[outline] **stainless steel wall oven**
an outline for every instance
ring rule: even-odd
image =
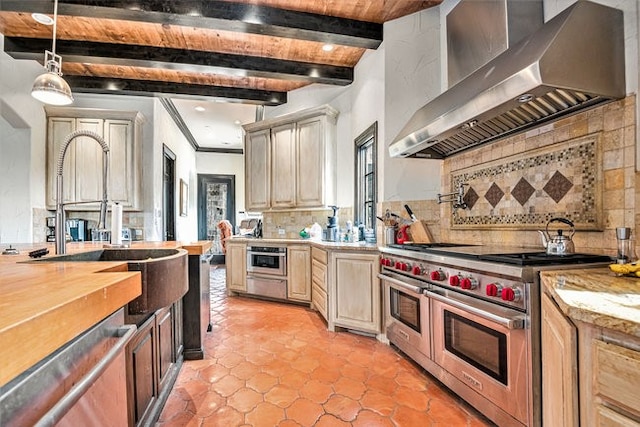
[[[287,251],[286,247],[271,246],[248,246],[247,251],[247,293],[268,298],[287,299]]]

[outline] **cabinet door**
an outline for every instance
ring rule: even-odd
[[[378,270],[377,254],[373,255],[367,254],[336,253],[333,257],[333,283],[329,295],[330,301],[329,308],[333,315],[335,325],[370,332],[379,333],[381,321],[381,290],[377,276]],[[330,295],[335,289],[335,298]],[[331,302],[335,302],[335,306],[331,307]]]
[[[227,289],[233,291],[246,292],[246,244],[231,244],[233,243],[227,245],[227,252],[225,257],[226,267],[226,281]]]
[[[75,119],[63,117],[50,117],[48,120],[47,137],[47,207],[50,209],[55,209],[57,163],[60,156],[61,147],[65,137],[75,130]],[[63,202],[68,202],[73,201],[75,189],[75,145],[73,142],[68,148],[63,167]]]
[[[133,141],[133,126],[130,120],[117,120],[107,119],[104,123],[104,137],[110,147],[109,158],[108,193],[109,201],[115,201],[120,203],[125,207],[133,207],[135,198],[134,192],[137,181],[137,171],[134,170],[135,158],[135,149]],[[100,188],[98,190],[98,198],[101,198]],[[95,167],[101,168],[100,163]]]
[[[309,302],[311,299],[311,274],[310,251],[309,246],[288,246],[288,272],[289,270],[287,289],[288,298],[295,300]]]
[[[327,184],[325,177],[325,169],[326,161],[325,157],[324,118],[320,117],[297,122],[297,147],[296,184],[296,207],[304,207],[325,206],[325,193],[324,189]]]
[[[92,138],[82,136],[74,139],[72,143],[75,147],[75,201],[88,202],[102,199],[102,156],[103,150],[99,143]],[[104,120],[100,119],[80,118],[76,120],[76,130],[85,130],[93,132],[104,138]]]
[[[271,206],[276,208],[295,207],[296,184],[295,163],[296,154],[295,135],[295,124],[291,123],[273,128],[271,139],[272,144],[271,199]]]
[[[171,307],[166,307],[157,311],[156,316],[158,347],[158,375],[159,390],[163,389],[169,373],[174,361],[174,342],[173,319]]]
[[[148,416],[151,407],[156,401],[158,394],[158,385],[156,382],[156,372],[155,355],[157,350],[156,343],[157,338],[156,336],[155,317],[151,316],[138,330],[132,339],[127,345],[127,381],[129,408],[129,415],[130,425],[137,425],[143,421]]]
[[[245,204],[247,210],[262,210],[270,207],[270,130],[264,130],[248,133],[245,138],[245,164],[246,186],[245,194],[246,196]]]
[[[549,297],[543,293],[542,298],[542,325],[541,329],[542,343],[541,349],[542,355],[542,387],[543,405],[542,410],[543,426],[579,426],[578,408],[577,357],[577,341],[576,328],[560,311]]]

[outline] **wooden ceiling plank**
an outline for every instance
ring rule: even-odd
[[[339,85],[347,85],[353,82],[353,68],[260,57],[177,49],[161,48],[145,46],[57,40],[57,52],[67,61],[154,68],[167,68],[175,70],[210,72],[222,74],[309,81],[307,82]],[[41,60],[43,50],[49,49],[50,41],[46,39],[36,39],[16,37],[4,37],[4,51],[16,59],[30,59]]]
[[[132,9],[132,3],[128,0],[59,0],[59,15],[78,16],[173,25],[266,35],[371,49],[375,49],[382,43],[383,31],[383,24],[357,20],[250,4],[208,0],[193,0],[169,2],[162,0],[143,0],[135,3],[136,9]],[[52,13],[52,2],[41,0],[25,1],[3,0],[0,4],[0,11]]]
[[[287,102],[287,92],[266,91],[251,89],[216,86],[210,86],[168,82],[144,81],[129,79],[122,79],[76,76],[65,76],[65,80],[69,83],[73,92],[84,93],[143,96],[163,96],[170,95],[174,98],[186,98],[193,99],[220,98],[229,101],[236,100],[240,102],[259,105],[276,106]]]

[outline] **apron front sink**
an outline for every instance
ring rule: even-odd
[[[128,314],[143,314],[152,312],[158,309],[172,304],[184,296],[188,289],[188,252],[183,249],[101,249],[86,252],[53,256],[26,262],[31,263],[56,262],[73,262],[120,261],[127,262],[128,271],[141,271],[142,294],[128,304]]]

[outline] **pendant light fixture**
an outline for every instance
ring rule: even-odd
[[[73,98],[71,90],[67,82],[63,79],[61,70],[62,60],[61,56],[55,54],[56,44],[57,18],[58,0],[54,0],[53,34],[52,51],[45,50],[45,55],[44,62],[47,72],[39,76],[35,79],[31,93],[33,97],[46,104],[55,105],[67,105],[73,103]]]

